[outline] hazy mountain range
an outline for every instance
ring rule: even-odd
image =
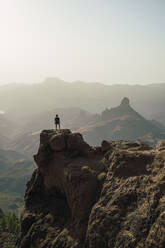
[[[165,90],[165,83],[160,84],[140,85],[106,85],[99,83],[86,83],[80,81],[69,83],[57,78],[48,78],[43,83],[33,84],[13,84],[5,85],[0,87],[0,104],[1,110],[5,111],[7,116],[14,121],[17,120],[23,122],[33,115],[57,108],[76,107],[84,109],[94,113],[98,113],[102,111],[106,108],[110,108],[118,105],[122,98],[126,96],[130,99],[133,107],[136,107],[136,110],[147,118],[154,118],[156,115],[157,120],[165,124],[164,111],[165,100],[164,96]]]
[[[23,154],[31,160],[33,159],[33,154],[37,153],[39,141],[39,135],[42,129],[54,129],[54,117],[55,113],[59,113],[61,118],[61,122],[62,128],[68,128],[73,131],[77,131],[83,134],[86,141],[91,145],[99,145],[104,140],[129,140],[133,141],[140,140],[152,145],[156,144],[159,140],[165,138],[165,126],[154,120],[148,120],[132,108],[129,102],[129,98],[124,98],[118,106],[113,108],[108,109],[108,108],[101,112],[101,114],[93,114],[89,112],[79,108],[57,108],[50,111],[44,111],[31,117],[26,123],[22,123],[22,127],[18,125],[17,134],[13,136],[10,142],[8,140],[8,149],[11,149]],[[10,137],[7,136],[9,140]]]
[[[33,154],[37,151],[38,147],[39,134],[41,130],[54,128],[54,117],[57,113],[60,115],[62,128],[68,128],[72,130],[82,132],[86,140],[92,145],[98,145],[103,139],[112,140],[126,139],[127,140],[135,140],[140,139],[145,141],[150,144],[155,144],[160,139],[164,139],[164,127],[163,123],[164,109],[163,109],[165,101],[164,96],[165,88],[165,84],[156,84],[144,86],[136,85],[132,86],[128,85],[118,85],[110,86],[97,83],[90,83],[78,82],[68,83],[56,78],[49,78],[44,83],[28,85],[20,84],[13,84],[0,87],[0,100],[2,111],[6,113],[0,115],[0,147],[14,150],[27,156],[31,159]],[[130,97],[131,107],[128,103],[119,105],[124,96]],[[147,120],[149,115],[152,117],[152,121]],[[158,117],[153,120],[154,115]],[[159,116],[161,119],[161,124],[159,121]],[[146,113],[144,116],[142,113]]]
[[[30,85],[18,84],[5,85],[0,87],[0,171],[0,205],[3,209],[12,210],[19,208],[23,202],[23,194],[27,180],[34,168],[33,159],[33,154],[37,153],[39,142],[39,135],[42,129],[54,129],[54,117],[57,113],[60,115],[62,128],[68,128],[74,131],[82,133],[86,141],[91,145],[99,145],[104,140],[140,140],[152,145],[161,139],[165,139],[165,128],[164,107],[165,101],[164,96],[165,88],[165,84],[149,85],[145,86],[135,85],[136,86],[123,85],[109,86],[97,83],[88,83],[80,82],[68,83],[58,79],[48,79],[44,82],[39,84]]]

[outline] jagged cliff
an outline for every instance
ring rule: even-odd
[[[165,230],[164,226],[165,216],[165,145],[159,144],[154,150],[143,144],[125,141],[117,141],[111,142],[103,141],[101,147],[92,147],[87,144],[79,133],[72,133],[68,130],[62,130],[60,133],[53,130],[44,130],[40,136],[40,146],[37,154],[33,156],[38,168],[34,172],[30,181],[28,182],[25,197],[25,212],[22,224],[21,236],[17,243],[19,248],[109,248],[125,248],[129,247],[144,248],[161,248],[165,247]]]

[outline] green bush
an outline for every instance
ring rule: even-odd
[[[4,215],[3,215],[1,219],[0,217],[0,231],[3,232],[7,232],[12,234],[17,237],[20,231],[21,222],[22,222],[23,213],[19,216],[14,213],[9,213]]]

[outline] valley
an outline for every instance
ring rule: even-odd
[[[165,139],[165,128],[163,121],[159,123],[159,118],[154,120],[145,118],[151,114],[147,113],[144,117],[141,113],[146,113],[145,109],[150,106],[141,100],[138,104],[137,100],[132,95],[130,99],[123,94],[131,95],[134,87],[139,95],[143,86],[109,86],[98,84],[83,83],[83,82],[69,84],[56,78],[47,79],[44,83],[36,85],[19,85],[19,84],[0,87],[0,97],[5,93],[5,97],[0,98],[2,110],[0,116],[0,207],[5,211],[14,211],[19,212],[23,206],[23,200],[26,184],[36,166],[33,160],[33,155],[37,153],[39,146],[39,140],[40,132],[45,129],[54,129],[54,120],[55,114],[59,114],[62,128],[67,128],[75,132],[80,132],[83,136],[86,142],[93,146],[99,146],[103,140],[113,141],[122,140],[138,141],[153,146],[161,140]],[[149,91],[153,90],[156,92],[159,98],[164,88],[164,84],[159,85],[151,85],[143,87],[145,93],[146,87]],[[88,99],[89,92],[94,89],[96,91],[95,98]],[[36,93],[43,101],[36,103],[33,98]],[[153,117],[160,101],[151,108]],[[27,101],[29,95],[33,90],[33,94],[30,96],[31,102]],[[46,91],[50,97],[43,97]],[[16,103],[11,102],[16,98],[18,99]],[[139,114],[138,109],[144,109]],[[13,97],[9,99],[11,92]],[[143,102],[143,108],[139,107]],[[115,92],[116,98],[112,97]],[[26,94],[22,93],[26,90]],[[95,109],[91,106],[95,105]],[[99,93],[102,98],[99,98]],[[80,101],[83,97],[83,102]],[[74,101],[77,102],[76,106]],[[116,106],[113,105],[117,102]]]

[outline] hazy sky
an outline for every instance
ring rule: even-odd
[[[80,80],[101,82],[106,83],[148,83],[165,82],[165,0],[0,0],[0,84],[15,82],[38,82],[42,81],[47,77],[59,77],[68,81]]]

